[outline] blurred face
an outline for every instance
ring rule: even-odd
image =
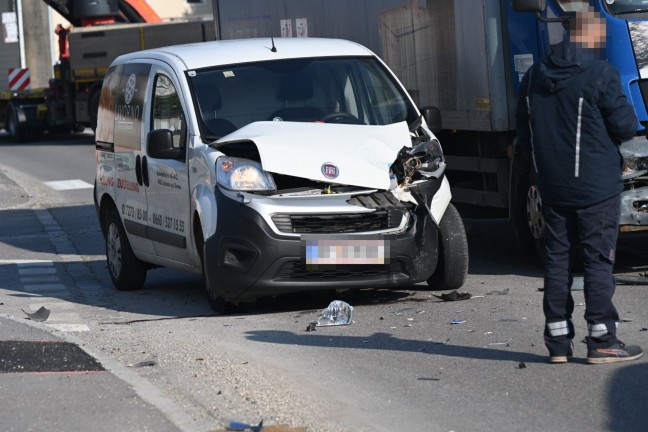
[[[572,28],[570,37],[572,42],[580,44],[587,48],[601,48],[605,46],[606,36],[606,25],[604,20],[597,13],[592,10],[587,10],[576,14],[575,23],[574,27]]]

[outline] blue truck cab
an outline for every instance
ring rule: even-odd
[[[648,92],[648,2],[635,0],[511,0],[507,14],[511,55],[515,90],[519,90],[520,81],[527,69],[547,52],[550,46],[564,40],[566,32],[560,23],[571,14],[591,7],[606,20],[607,33],[606,48],[601,51],[601,57],[617,68],[620,74],[623,89],[634,108],[639,122],[637,133],[633,139],[621,145],[620,150],[624,158],[624,169],[623,176],[625,189],[622,195],[621,232],[648,231],[648,141],[646,137]],[[516,166],[514,159],[513,176],[520,173],[518,181],[512,180],[511,209],[514,221],[516,209],[519,221],[526,217],[533,238],[537,242],[543,237],[543,222],[541,216],[541,202],[533,181],[533,174],[524,179],[523,171],[530,171],[528,166]],[[526,192],[526,204],[522,197]]]

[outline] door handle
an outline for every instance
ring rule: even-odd
[[[136,156],[135,165],[136,179],[138,184],[141,186],[143,185],[142,176],[142,170],[140,154]]]
[[[143,183],[147,188],[149,185],[149,181],[148,168],[147,157],[143,155],[142,160],[141,168],[142,172],[142,179]]]

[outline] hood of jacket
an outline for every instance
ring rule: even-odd
[[[596,59],[596,51],[593,49],[589,49],[567,42],[552,45],[548,54],[542,60],[539,66],[538,71],[540,75],[538,79],[543,90],[550,92],[556,92],[568,86],[571,78],[583,72],[586,68],[588,63]]]

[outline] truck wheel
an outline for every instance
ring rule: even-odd
[[[208,281],[206,275],[204,257],[204,241],[200,221],[197,217],[194,221],[194,233],[196,245],[198,252],[202,269],[203,281],[209,304],[213,311],[221,315],[231,314],[238,311],[237,305],[228,301],[218,293],[218,287]]]
[[[457,289],[463,286],[468,270],[469,261],[467,237],[461,216],[453,205],[449,204],[439,224],[439,256],[435,273],[426,281],[431,288],[438,290],[444,290]]]
[[[19,127],[18,116],[16,111],[12,104],[7,109],[7,113],[6,117],[7,121],[7,131],[9,134],[12,141],[17,143],[26,141],[26,135],[24,130]]]
[[[517,247],[521,252],[528,253],[532,253],[535,249],[535,241],[529,228],[529,224],[527,214],[527,199],[529,191],[530,180],[531,162],[527,157],[525,157],[516,149],[512,160],[510,184],[510,213]],[[517,137],[514,143],[514,147],[516,147]]]
[[[139,289],[143,287],[146,278],[147,268],[134,254],[128,240],[122,223],[116,211],[110,209],[106,219],[105,239],[107,263],[110,275],[114,285],[120,290],[127,291]]]
[[[546,263],[546,251],[544,243],[545,225],[542,213],[542,204],[539,192],[536,183],[535,176],[532,172],[530,176],[526,202],[526,211],[528,227],[532,237],[535,250],[542,264]]]

